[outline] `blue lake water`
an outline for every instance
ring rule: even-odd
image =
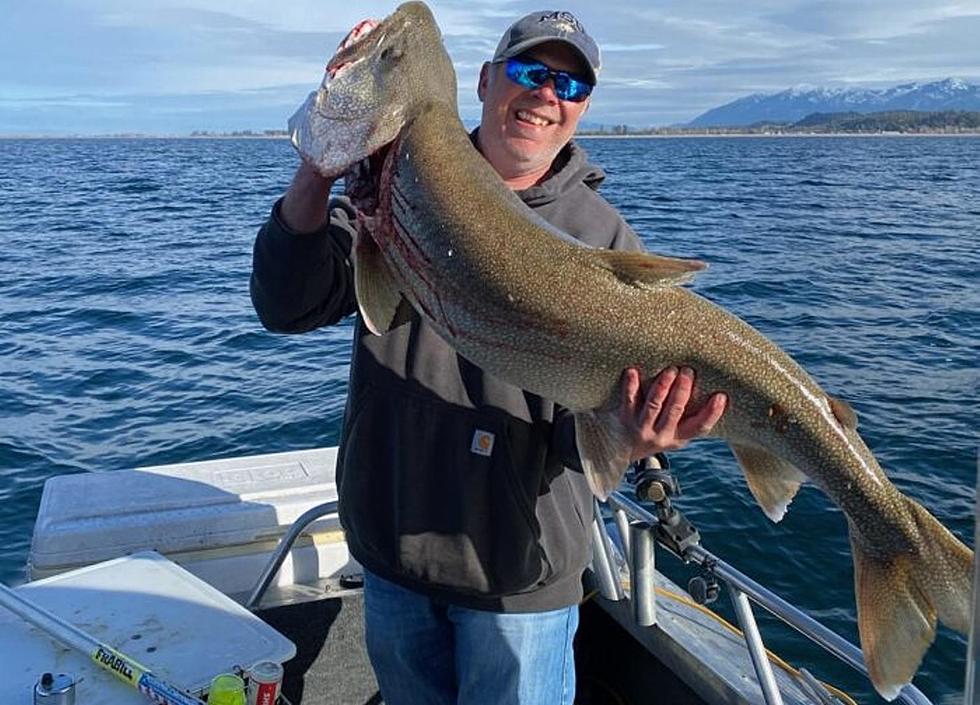
[[[275,336],[262,330],[251,309],[247,288],[253,237],[298,162],[289,144],[276,140],[6,140],[0,148],[0,580],[20,582],[43,484],[51,476],[337,444],[346,387],[351,323],[301,336]],[[712,265],[692,286],[752,323],[796,357],[828,391],[849,401],[860,415],[862,434],[894,482],[972,546],[977,454],[977,372],[980,349],[980,138],[831,138],[585,139],[584,146],[609,175],[602,191],[656,252],[706,259]],[[771,525],[755,505],[725,446],[704,440],[672,457],[685,492],[677,503],[700,529],[706,546],[852,640],[856,640],[851,561],[843,515],[818,491],[804,488],[781,524]],[[960,703],[964,679],[966,640],[943,627],[915,682],[937,703]],[[857,676],[767,621],[763,627],[769,648],[867,702],[877,701]]]

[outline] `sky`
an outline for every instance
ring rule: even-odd
[[[575,13],[602,48],[603,68],[585,124],[642,127],[685,123],[706,110],[747,95],[801,86],[878,88],[913,81],[924,82],[954,77],[980,84],[980,0],[657,0],[567,0],[558,7],[525,0],[431,0],[431,5],[458,73],[460,115],[469,125],[478,121],[480,108],[475,89],[479,69],[510,22],[537,9],[567,9]],[[348,29],[365,17],[383,17],[394,9],[396,2],[319,0],[0,0],[0,134],[187,134],[196,130],[218,131],[284,129],[288,117],[321,80],[324,64]]]

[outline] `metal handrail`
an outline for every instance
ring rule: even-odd
[[[764,649],[759,656],[757,647],[762,645],[748,599],[754,602],[819,646],[866,677],[869,675],[859,648],[719,558],[699,544],[693,544],[686,549],[682,559],[703,566],[710,566],[712,572],[728,584],[750,651],[756,651],[753,659],[767,703],[780,703],[777,692],[774,700],[766,690],[767,680],[760,659],[764,658]],[[331,501],[316,506],[303,513],[293,524],[280,541],[245,603],[247,609],[255,611],[299,535],[315,520],[338,511],[338,501]],[[593,525],[593,542],[598,558],[594,562],[606,579],[603,592],[608,599],[623,600],[624,594],[621,583],[613,578],[615,574],[612,541],[599,517],[597,505]],[[638,553],[634,556],[638,534],[634,525],[634,535],[629,539],[623,539],[631,533],[620,531],[621,540],[625,545],[620,547],[627,562],[636,573],[631,579],[633,596],[653,596],[653,570],[636,570],[634,564],[652,568],[652,559]],[[619,525],[625,518],[654,527],[660,522],[654,514],[621,492],[615,492],[607,499]],[[912,705],[932,705],[931,701],[914,685],[908,684],[899,693],[896,701]],[[655,609],[649,605],[642,605],[640,614],[649,615]]]
[[[681,559],[709,568],[719,578],[726,581],[733,596],[741,593],[832,655],[868,678],[869,674],[860,649],[796,607],[717,557],[699,544],[693,544],[686,549]],[[608,503],[614,514],[622,511],[629,519],[659,525],[659,519],[651,512],[632,499],[617,491],[610,495]],[[931,701],[914,685],[904,685],[895,701],[911,705],[932,705]],[[750,611],[738,610],[740,621],[745,618],[754,626],[754,619]],[[750,649],[754,648],[750,643],[752,635],[742,625]],[[760,666],[753,660],[757,670]],[[767,698],[768,703],[775,702]]]
[[[964,705],[975,705],[977,698],[980,698],[980,645],[978,641],[980,637],[980,561],[974,559],[974,571],[972,613],[971,627],[968,642],[966,681],[964,691]],[[976,495],[975,548],[980,547],[980,467],[978,469]],[[978,457],[978,467],[980,464],[980,457]]]
[[[281,566],[296,540],[306,527],[314,521],[326,515],[336,513],[338,509],[338,501],[334,500],[312,507],[295,520],[288,531],[281,540],[261,573],[244,606],[250,611],[254,611],[261,602],[262,598]]]

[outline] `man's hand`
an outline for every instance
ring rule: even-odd
[[[311,233],[319,229],[327,219],[328,197],[333,181],[319,174],[313,166],[304,160],[298,168],[282,202],[280,215],[286,226],[297,233]]]
[[[663,369],[650,383],[646,390],[642,389],[640,370],[628,367],[623,373],[622,394],[618,415],[632,437],[631,460],[637,460],[659,452],[679,449],[695,438],[707,434],[721,418],[728,401],[725,393],[716,393],[710,396],[700,408],[688,408],[693,389],[694,373],[690,368],[671,368]]]

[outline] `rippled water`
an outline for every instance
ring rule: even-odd
[[[50,476],[336,444],[346,386],[350,323],[302,336],[275,336],[262,331],[251,309],[247,289],[253,235],[291,176],[297,160],[286,142],[254,140],[0,140],[0,504],[0,580],[20,582],[43,482]],[[609,174],[603,191],[656,252],[702,258],[713,265],[693,286],[754,324],[802,362],[828,391],[850,401],[860,415],[862,433],[894,481],[972,545],[977,445],[977,365],[980,349],[980,138],[695,138],[662,140],[588,140],[585,147]],[[673,456],[685,493],[678,503],[701,530],[706,546],[848,637],[856,640],[851,564],[844,518],[816,489],[803,490],[780,525],[771,525],[753,503],[725,447],[707,440]],[[958,704],[963,686],[965,640],[943,628],[915,681],[936,703]],[[781,630],[764,627],[770,648],[869,702],[875,701],[861,681]]]

